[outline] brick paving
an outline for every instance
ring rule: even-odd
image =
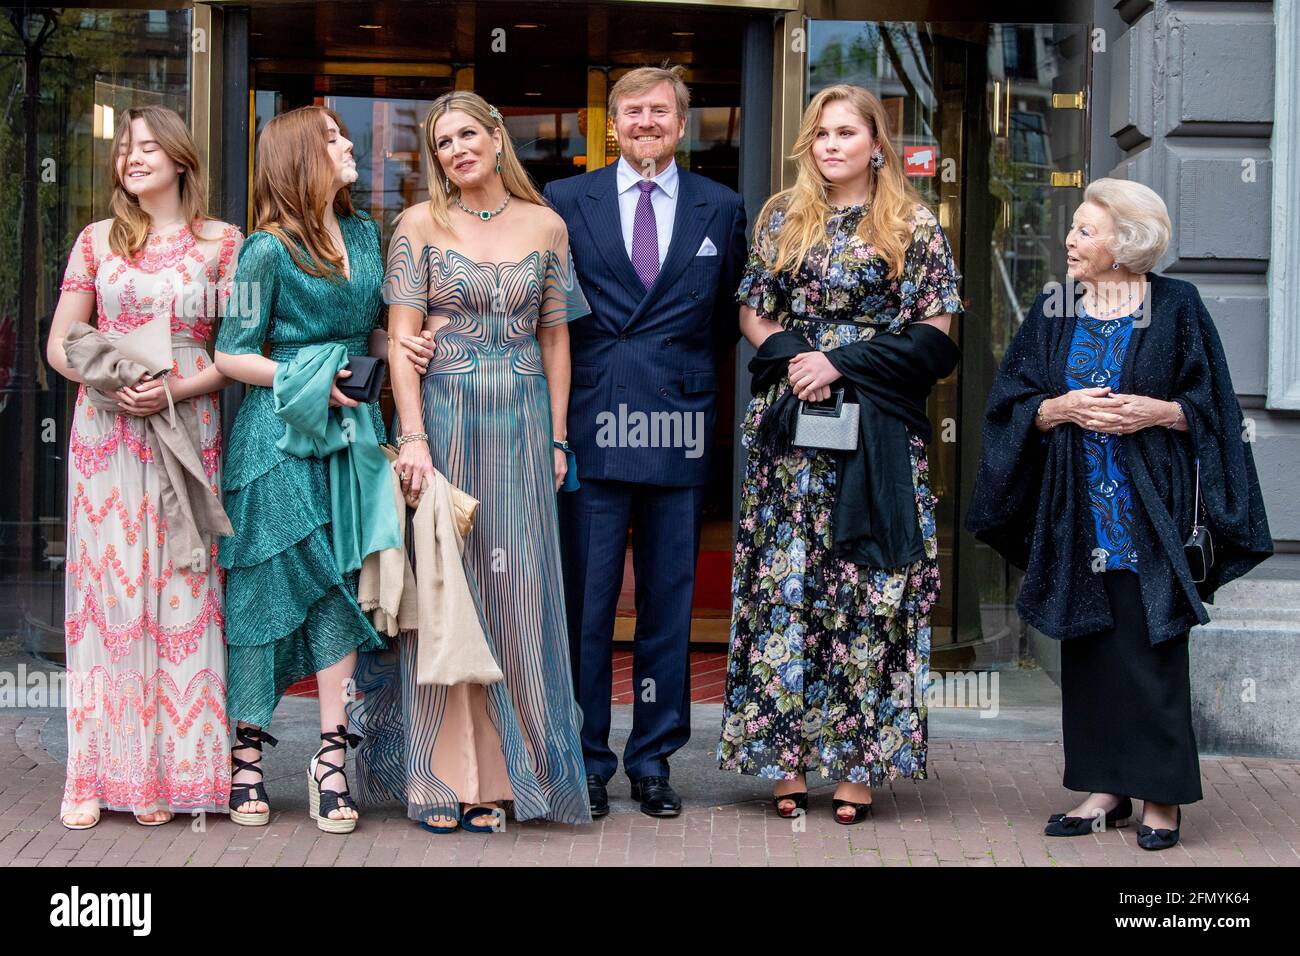
[[[343,837],[321,833],[302,809],[279,809],[265,828],[242,828],[217,815],[202,822],[182,817],[163,827],[141,828],[126,814],[106,813],[98,826],[88,831],[67,831],[58,820],[64,768],[41,747],[41,729],[49,714],[0,714],[0,866],[481,866],[767,865],[790,866],[1294,866],[1300,862],[1300,761],[1212,757],[1201,759],[1205,799],[1184,812],[1181,844],[1169,851],[1148,854],[1135,847],[1133,826],[1073,839],[1048,839],[1040,832],[1048,814],[1072,807],[1075,797],[1060,786],[1062,756],[1059,743],[1048,741],[935,740],[930,747],[930,780],[875,791],[875,817],[855,827],[840,826],[831,819],[830,788],[814,788],[809,816],[794,824],[777,816],[767,800],[712,807],[687,798],[687,809],[676,819],[658,820],[634,812],[616,813],[585,827],[509,822],[504,833],[429,835],[407,820],[397,808],[369,809],[355,833]]]

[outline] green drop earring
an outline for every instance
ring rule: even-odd
[[[499,149],[496,153],[497,162],[496,163],[496,173],[499,174],[501,173],[501,161],[500,163],[501,152]]]

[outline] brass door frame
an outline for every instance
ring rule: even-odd
[[[921,20],[941,18],[950,2],[931,0],[852,0],[851,6],[844,0],[713,0],[703,3],[692,0],[605,0],[617,5],[670,4],[692,7],[722,7],[742,11],[773,13],[774,52],[772,80],[773,123],[772,154],[783,158],[772,163],[771,191],[775,192],[793,184],[794,165],[787,158],[796,138],[803,107],[806,79],[806,43],[808,19],[896,19]],[[192,129],[205,161],[218,144],[223,69],[219,31],[221,18],[213,13],[228,5],[255,7],[283,3],[283,0],[212,0],[206,3],[193,3],[195,27],[208,30],[207,52],[193,54],[192,105]],[[604,119],[607,79],[588,74],[588,116],[593,120]],[[591,122],[588,137],[588,170],[604,163],[604,146],[590,130],[600,128],[598,122]],[[354,72],[371,64],[336,64],[337,72]],[[457,77],[457,89],[472,83],[472,74]],[[402,65],[379,63],[379,75]],[[418,69],[427,70],[428,64],[421,64]]]
[[[726,7],[741,11],[773,13],[774,52],[772,82],[773,121],[772,156],[789,157],[802,112],[805,80],[806,24],[804,10],[809,0],[712,0],[707,4],[684,0],[606,0],[611,3],[630,5],[671,3],[697,7]],[[206,169],[212,157],[219,154],[225,66],[220,40],[222,6],[269,6],[281,0],[214,0],[193,3],[193,29],[205,31],[205,50],[192,52],[191,99],[191,129]],[[589,69],[587,86],[588,132],[587,154],[589,170],[604,165],[605,147],[603,136],[597,134],[605,125],[608,78],[603,71]],[[404,64],[379,61],[372,63],[313,63],[314,70],[343,74],[408,75],[418,68],[422,74],[435,67],[428,64]],[[771,192],[776,192],[793,183],[794,164],[784,159],[772,163]],[[456,78],[456,88],[473,88],[473,71],[460,71]],[[251,176],[254,126],[250,121],[248,150]],[[250,117],[255,90],[250,90]]]
[[[224,58],[221,54],[221,18],[209,4],[197,3],[193,6],[191,21],[190,127],[203,169],[209,172],[208,180],[209,202],[213,200],[214,179],[210,174],[212,167],[212,157],[219,154],[220,119],[223,114]]]

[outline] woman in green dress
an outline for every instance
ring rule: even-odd
[[[385,646],[356,601],[357,569],[365,553],[398,544],[390,478],[382,472],[392,535],[372,533],[384,520],[379,508],[341,522],[340,501],[347,496],[343,483],[377,449],[383,423],[377,403],[360,407],[337,389],[347,355],[366,354],[369,333],[378,325],[384,269],[376,223],[351,205],[349,188],[357,175],[350,144],[336,113],[313,105],[282,114],[269,122],[259,138],[254,194],[256,231],[247,238],[236,267],[234,301],[218,335],[216,361],[223,374],[249,385],[229,442],[224,485],[234,536],[222,540],[218,557],[227,574],[228,713],[237,726],[231,794],[231,819],[245,825],[263,825],[270,817],[260,769],[261,742],[276,743],[264,730],[282,694],[289,685],[314,673],[318,681],[322,746],[313,760],[308,784],[313,816],[325,832],[351,832],[358,817],[342,770],[348,742],[345,713],[357,652]],[[301,456],[291,410],[307,404],[323,428],[340,422],[347,438],[327,463],[323,452]],[[291,390],[315,369],[316,392]]]

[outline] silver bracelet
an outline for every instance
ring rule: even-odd
[[[402,435],[397,438],[395,444],[399,449],[406,443],[414,441],[423,441],[428,443],[428,435],[423,431],[418,433],[411,433]]]

